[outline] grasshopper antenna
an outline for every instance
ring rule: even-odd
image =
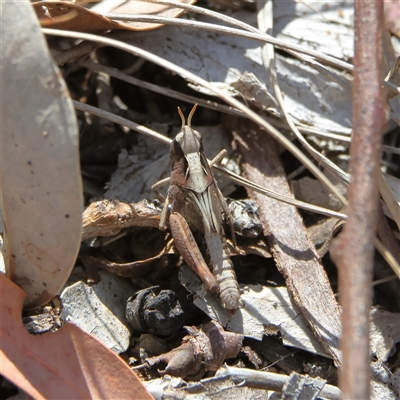
[[[181,110],[179,106],[177,108],[182,121],[182,130],[186,124],[185,122],[185,118],[182,111]]]
[[[197,104],[195,104],[192,109],[188,117],[187,125],[190,127],[191,125],[191,120],[197,108]]]

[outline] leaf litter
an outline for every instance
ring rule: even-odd
[[[177,312],[184,317],[173,333],[161,334],[150,325],[142,325],[141,331],[128,326],[126,332],[134,331],[126,350],[107,344],[122,356],[141,377],[155,398],[168,393],[176,398],[200,392],[203,397],[221,398],[222,391],[251,398],[258,396],[245,386],[240,386],[235,367],[224,379],[211,378],[213,390],[205,380],[184,389],[184,394],[175,392],[186,382],[164,377],[164,381],[156,384],[159,364],[164,364],[165,372],[185,379],[190,373],[197,379],[219,369],[227,357],[228,365],[237,366],[251,374],[243,381],[257,381],[254,368],[269,372],[260,372],[269,386],[256,386],[290,396],[294,384],[301,392],[307,384],[303,374],[310,374],[310,367],[286,367],[280,360],[276,365],[264,356],[266,348],[254,345],[250,353],[244,345],[253,338],[261,344],[267,337],[275,340],[273,347],[301,352],[305,360],[315,353],[312,363],[315,367],[321,359],[340,367],[341,355],[338,344],[340,333],[340,309],[334,296],[336,274],[328,255],[320,259],[313,244],[328,248],[337,219],[312,243],[308,237],[316,225],[328,220],[295,209],[229,183],[222,184],[224,195],[238,199],[251,198],[257,202],[255,207],[246,206],[234,213],[238,247],[228,242],[242,292],[243,308],[234,316],[228,314],[215,296],[206,292],[193,272],[185,267],[169,235],[158,231],[161,204],[149,190],[155,182],[169,174],[167,149],[153,144],[130,130],[78,111],[82,173],[86,209],[83,215],[83,241],[78,259],[65,291],[76,285],[88,293],[103,285],[113,291],[114,274],[122,276],[133,297],[157,284],[160,289],[146,293],[149,298],[134,312],[135,318],[153,318],[164,326],[172,325]],[[264,68],[260,43],[196,29],[167,26],[155,31],[143,33],[110,33],[112,37],[137,45],[176,63],[213,83],[228,93],[254,105],[270,120],[290,137]],[[193,123],[202,134],[208,156],[212,157],[223,147],[229,150],[223,165],[260,185],[291,196],[285,175],[297,171],[306,200],[327,207],[338,207],[327,200],[325,188],[321,189],[287,152],[269,142],[265,132],[240,120],[222,118],[214,111],[199,109]],[[280,52],[277,56],[279,84],[292,120],[312,139],[312,129],[327,135],[333,133],[346,137],[351,131],[351,78],[336,68],[328,67],[336,79],[331,80],[312,66]],[[173,137],[179,129],[176,106],[183,103],[132,85],[121,85],[119,80],[106,78],[107,90],[101,89],[97,73],[71,63],[64,66],[64,76],[73,98],[92,104],[115,104],[108,111],[112,110],[143,125],[160,127],[163,134]],[[274,7],[274,30],[277,37],[297,41],[299,29],[306,35],[314,29],[323,32],[316,43],[312,34],[299,40],[325,53],[347,59],[352,57],[351,2],[345,2],[317,10],[302,2],[285,11]],[[372,385],[374,398],[392,398],[400,392],[395,361],[399,314],[399,309],[393,306],[387,311],[378,307],[371,311],[371,356],[387,368],[391,373],[376,372]],[[200,86],[180,79],[149,63],[137,63],[137,59],[125,53],[90,47],[91,58],[112,68],[132,70],[137,79],[171,87],[183,96],[188,94],[202,101],[211,91],[192,92]],[[104,342],[97,328],[102,324],[117,341],[122,339],[112,328],[113,322],[104,323],[101,308],[107,304],[105,290],[98,293],[99,306],[78,304],[76,293],[64,301],[64,320],[68,302],[86,314],[82,321],[94,324],[83,328]],[[389,154],[384,163],[388,186],[396,199],[397,155]],[[331,146],[325,149],[319,140],[312,141],[331,160],[346,159],[346,145],[334,146],[334,140],[324,138]],[[379,305],[383,297],[396,297],[397,280],[379,285],[389,291],[376,291],[375,304]],[[71,51],[76,45],[67,38],[50,42],[51,49],[59,55]],[[23,386],[19,377],[10,373],[11,363],[1,373],[37,399],[34,378],[31,389]],[[312,384],[317,396],[337,381],[332,377],[320,379],[317,374]],[[255,25],[256,12],[243,9],[229,15]],[[398,232],[391,219],[398,208],[393,203],[386,213],[390,222],[383,230],[394,236]],[[109,311],[126,325],[123,302],[109,306]],[[237,337],[234,352],[213,348],[214,343],[227,347],[224,337]],[[387,131],[384,143],[395,148],[398,144],[398,131]],[[279,385],[273,383],[282,370],[288,375],[295,370],[300,374]],[[338,31],[341,46],[328,46],[333,25]],[[311,19],[313,28],[306,31],[300,26]],[[324,194],[323,200],[312,195],[317,191]],[[67,335],[68,324],[57,333]],[[3,198],[11,191],[2,185]],[[164,346],[154,346],[155,340],[163,340]],[[24,230],[15,226],[12,235]],[[47,2],[45,6],[56,7],[58,3]],[[200,21],[211,21],[205,17],[195,17]],[[44,5],[37,1],[36,11]],[[54,226],[59,224],[48,215]],[[183,337],[183,324],[188,334]],[[151,333],[144,341],[146,330]]]

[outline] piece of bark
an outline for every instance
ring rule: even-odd
[[[307,320],[313,332],[324,348],[333,358],[339,367],[341,363],[341,353],[339,347],[339,343],[341,332],[340,311],[327,277],[315,248],[309,238],[300,216],[296,208],[261,195],[249,190],[249,197],[257,201],[260,207],[258,213],[264,228],[264,233],[269,243],[278,268],[285,278],[289,292]],[[249,121],[239,120],[231,123],[235,139],[234,144],[237,148],[243,173],[246,178],[258,184],[289,197],[293,197],[290,190],[282,165],[278,157],[273,139],[267,134],[254,125],[249,126]]]
[[[82,240],[84,240],[99,236],[113,236],[119,233],[122,229],[134,226],[145,227],[151,227],[158,228],[161,210],[155,203],[144,200],[134,204],[123,203],[116,200],[102,200],[90,204],[83,214],[83,229]]]

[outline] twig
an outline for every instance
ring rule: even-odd
[[[92,51],[98,47],[98,45],[92,42],[84,41],[72,47],[65,51],[61,52],[54,56],[54,60],[59,67],[70,61],[77,58],[90,53]]]
[[[79,102],[75,100],[72,100],[74,107],[79,110],[95,115],[101,118],[107,119],[113,122],[127,127],[135,131],[150,137],[154,139],[164,143],[170,146],[171,140],[165,136],[158,133],[142,125],[137,124],[129,120],[114,114],[86,104]]]
[[[282,392],[284,386],[287,382],[289,378],[288,376],[264,371],[259,371],[243,368],[231,367],[226,365],[217,371],[217,376],[229,375],[235,383],[239,384],[241,383],[246,386],[268,390],[272,390],[278,392]],[[338,387],[330,385],[325,385],[319,395],[324,398],[338,400],[341,398],[341,393]]]
[[[380,144],[385,122],[385,105],[382,87],[382,48],[383,4],[379,2],[367,2],[355,1],[355,43],[353,101],[353,135],[350,153],[351,184],[349,190],[348,221],[338,239],[334,242],[331,254],[338,267],[339,273],[339,282],[343,312],[342,320],[343,326],[343,338],[341,346],[343,354],[343,366],[339,377],[344,399],[368,399],[370,395],[370,377],[369,336],[372,274],[374,249],[372,244],[374,239],[378,201],[378,191]]]

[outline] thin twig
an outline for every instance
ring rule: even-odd
[[[125,126],[135,131],[150,137],[154,139],[164,143],[170,146],[171,140],[165,136],[158,133],[142,125],[137,124],[129,120],[114,114],[86,104],[79,102],[75,100],[72,100],[73,104],[75,108],[81,111],[86,112],[111,121],[120,125]]]

